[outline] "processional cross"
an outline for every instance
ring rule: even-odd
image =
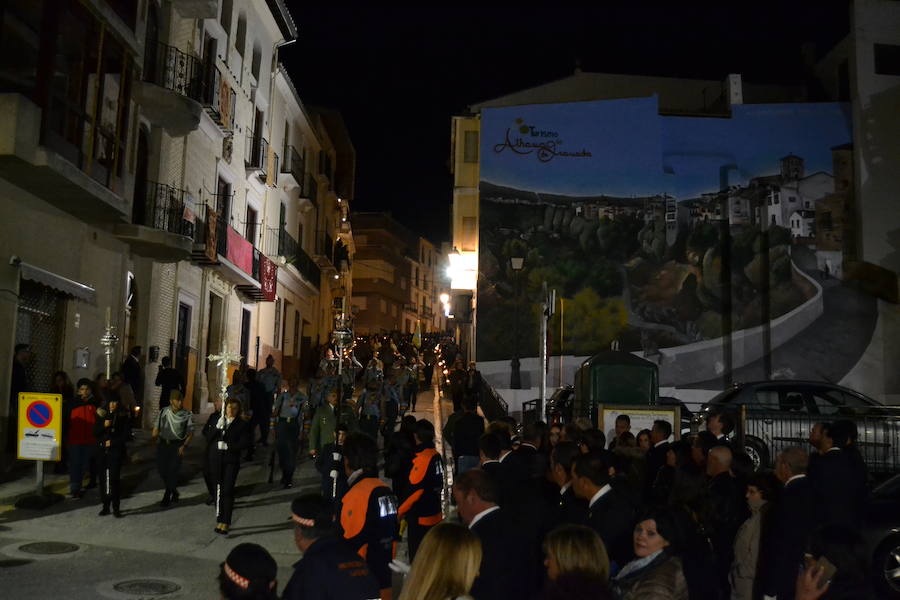
[[[212,354],[208,355],[207,359],[214,362],[219,368],[221,389],[220,388],[221,399],[223,403],[226,398],[228,384],[227,377],[228,364],[233,360],[238,361],[242,360],[242,355],[229,353],[227,346],[227,342],[223,340],[220,354],[216,355]]]

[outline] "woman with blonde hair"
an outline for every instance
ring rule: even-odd
[[[418,549],[409,574],[398,600],[460,600],[466,598],[478,573],[482,556],[481,543],[467,527],[453,522],[444,522],[432,528],[427,534]]]
[[[596,532],[587,527],[578,525],[563,525],[548,533],[544,543],[548,581],[544,595],[544,599],[589,600],[599,600],[608,598],[609,561],[606,549],[601,539]]]

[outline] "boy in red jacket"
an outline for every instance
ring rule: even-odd
[[[70,411],[67,443],[69,452],[70,482],[70,491],[73,498],[79,498],[83,497],[82,483],[85,470],[89,468],[90,461],[97,444],[93,431],[96,418],[97,403],[93,394],[93,383],[88,378],[83,378],[78,381],[77,390],[77,395]]]

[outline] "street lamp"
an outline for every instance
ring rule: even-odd
[[[514,315],[514,353],[511,362],[510,389],[522,389],[521,380],[519,352],[519,313],[520,291],[519,287],[520,273],[524,266],[524,256],[515,255],[510,258],[510,266],[514,273],[515,296]]]

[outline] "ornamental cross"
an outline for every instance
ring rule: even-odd
[[[208,355],[207,359],[214,362],[219,368],[221,389],[220,388],[221,399],[223,403],[226,398],[228,384],[227,375],[228,364],[232,361],[240,361],[243,355],[228,353],[227,342],[223,340],[222,345],[221,353],[217,355],[212,354]]]

